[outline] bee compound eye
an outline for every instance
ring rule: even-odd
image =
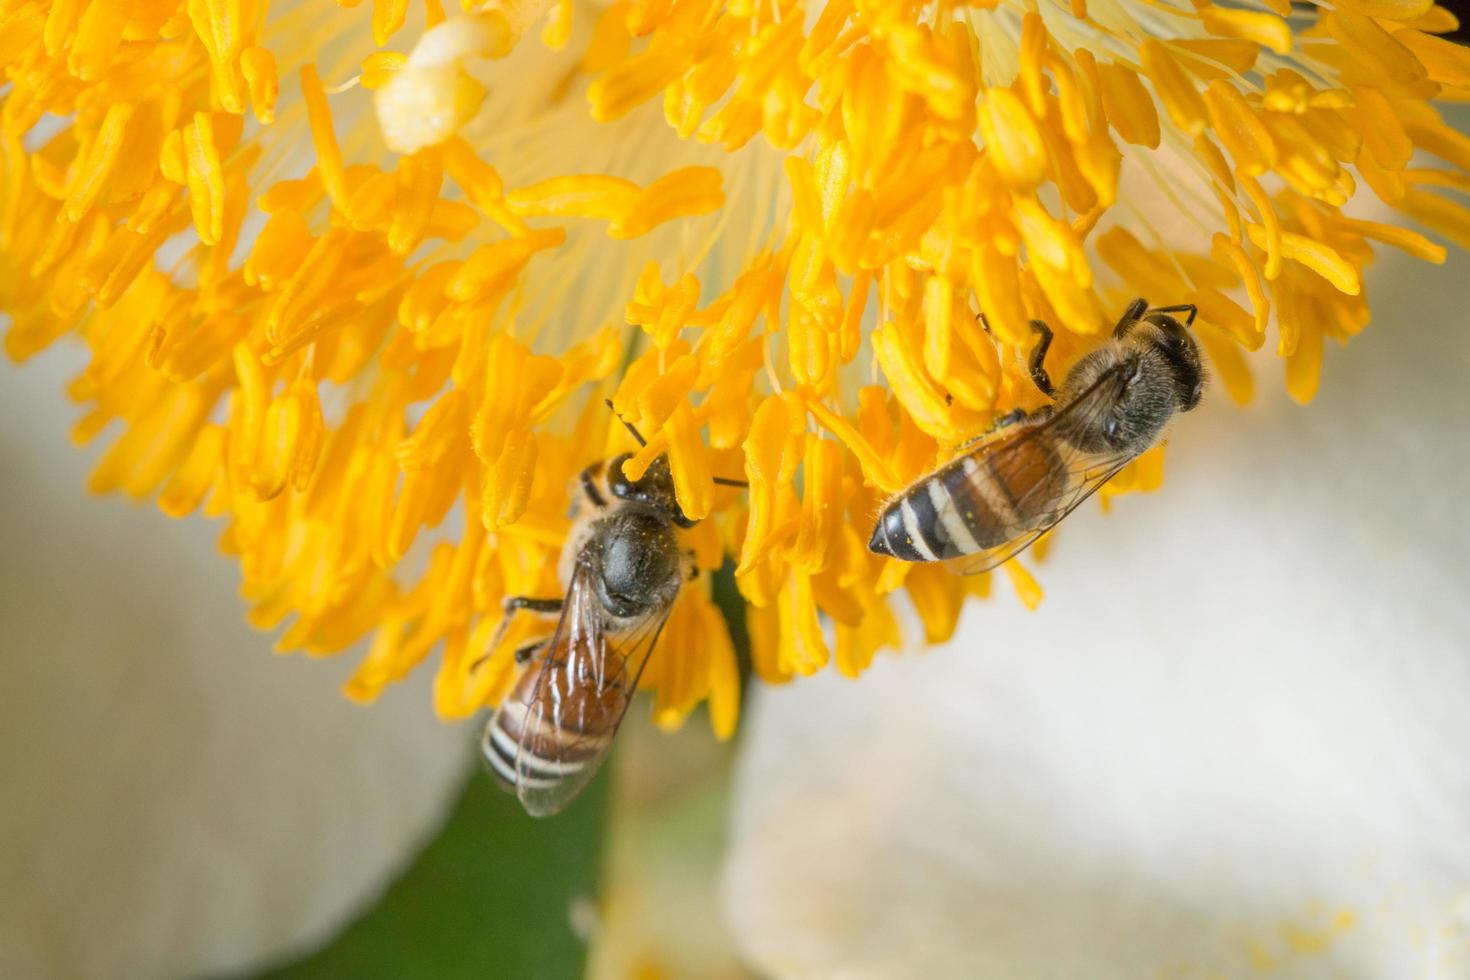
[[[623,472],[623,464],[630,458],[632,454],[624,453],[613,458],[608,465],[608,488],[615,496],[625,499],[631,496],[635,491],[637,484],[627,479]]]

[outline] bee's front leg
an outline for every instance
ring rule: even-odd
[[[1122,339],[1149,309],[1147,299],[1137,298],[1127,308],[1115,327],[1113,334],[1114,339]]]
[[[1187,314],[1184,326],[1192,326],[1198,312],[1197,304],[1180,304],[1175,306],[1155,307],[1148,309],[1145,313],[1152,314],[1156,313],[1163,314],[1183,313]]]

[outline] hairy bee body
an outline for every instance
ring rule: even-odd
[[[1169,311],[1150,311],[1142,300],[1132,305],[1110,340],[1077,362],[1060,388],[1054,391],[1041,363],[1051,334],[1042,323],[1035,326],[1044,336],[1031,365],[1039,387],[1056,399],[1052,406],[1012,419],[993,434],[891,498],[880,513],[869,544],[871,551],[906,561],[925,562],[980,556],[963,570],[979,571],[1012,557],[1058,521],[1135,456],[1154,445],[1175,412],[1192,410],[1201,396],[1202,370],[1195,342]]]
[[[680,549],[676,528],[693,526],[677,506],[666,459],[661,456],[639,481],[628,481],[621,473],[626,454],[586,468],[573,486],[573,528],[562,550],[559,571],[566,591],[563,599],[514,597],[507,601],[507,618],[520,609],[560,616],[554,631],[517,650],[516,661],[530,664],[486,725],[482,741],[484,759],[497,778],[516,792],[529,812],[539,816],[557,812],[585,786],[606,756],[637,687],[639,677],[690,569],[689,556]]]

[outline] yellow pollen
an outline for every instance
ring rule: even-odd
[[[547,0],[271,4],[265,0],[0,0],[0,297],[6,353],[18,362],[75,335],[90,359],[67,393],[84,407],[74,440],[106,439],[90,487],[155,500],[166,515],[222,518],[221,548],[239,564],[251,623],[280,631],[279,648],[332,655],[361,642],[365,653],[345,692],[365,702],[424,662],[435,663],[434,709],[460,719],[504,697],[519,675],[513,652],[549,625],[526,616],[492,650],[507,595],[554,595],[581,471],[628,452],[621,476],[640,480],[664,458],[699,578],[683,585],[644,679],[660,726],[677,726],[702,702],[719,737],[734,734],[740,700],[738,659],[707,574],[731,564],[756,676],[773,684],[831,668],[855,677],[908,634],[939,643],[953,634],[965,603],[1004,579],[1028,608],[1040,603],[1044,544],[997,575],[968,579],[870,554],[866,541],[885,502],[1012,411],[1045,405],[1027,367],[1038,319],[1055,331],[1048,366],[1055,380],[1104,340],[1129,299],[1198,306],[1193,332],[1225,397],[1245,404],[1258,386],[1248,355],[1274,338],[1290,397],[1306,402],[1320,386],[1325,341],[1348,341],[1370,323],[1368,264],[1385,245],[1432,264],[1470,243],[1470,139],[1444,122],[1436,105],[1470,93],[1470,53],[1442,37],[1458,22],[1430,0],[1349,0],[1320,6],[1075,0],[1043,9],[869,0],[624,0],[599,7]],[[1155,449],[1129,464],[1098,498],[1160,487],[1165,454]]]

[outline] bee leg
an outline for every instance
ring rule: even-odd
[[[1030,355],[1029,368],[1032,379],[1040,391],[1048,397],[1055,397],[1055,388],[1044,366],[1044,360],[1053,338],[1053,332],[1047,324],[1040,320],[1031,320],[1031,329],[1040,335],[1040,339]]]
[[[1196,304],[1182,304],[1173,306],[1149,308],[1146,313],[1156,313],[1169,314],[1183,312],[1187,312],[1187,317],[1185,321],[1185,326],[1192,326],[1198,311]]]
[[[992,432],[1015,424],[1025,420],[1029,416],[1025,409],[1018,407],[1006,414],[995,419],[988,430]]]
[[[696,559],[696,552],[692,549],[685,552],[685,557],[689,566],[687,581],[692,582],[698,579],[700,571],[698,567],[695,563]]]
[[[518,610],[524,609],[540,613],[561,613],[565,601],[561,597],[553,598],[538,598],[526,596],[508,596],[503,603],[503,609],[508,617]]]
[[[1029,413],[1023,408],[1018,407],[1003,415],[994,419],[984,432],[968,440],[959,447],[958,451],[963,452],[988,438],[997,431],[1028,419],[1034,413]]]
[[[1043,320],[1032,320],[1030,324],[1033,331],[1040,334],[1041,338],[1030,357],[1029,368],[1033,380],[1041,391],[1049,397],[1055,397],[1055,388],[1043,364],[1045,356],[1053,336],[1051,329]],[[1019,409],[997,420],[988,432],[1025,418],[1026,414]],[[987,334],[994,335],[985,315],[982,311],[975,316]],[[946,403],[950,403],[950,396],[946,396]]]
[[[542,638],[519,647],[514,653],[514,660],[517,665],[524,665],[532,661],[539,651],[545,647],[548,641]]]
[[[561,598],[540,598],[525,596],[507,596],[502,603],[504,616],[484,654],[471,665],[471,670],[478,668],[499,646],[516,614],[522,610],[545,614],[556,614],[562,611],[565,601]],[[517,663],[521,663],[520,657],[526,648],[516,650]],[[536,647],[545,642],[544,637],[535,642]]]
[[[1122,339],[1148,310],[1148,304],[1145,298],[1136,298],[1128,307],[1118,322],[1113,333],[1114,338]]]

